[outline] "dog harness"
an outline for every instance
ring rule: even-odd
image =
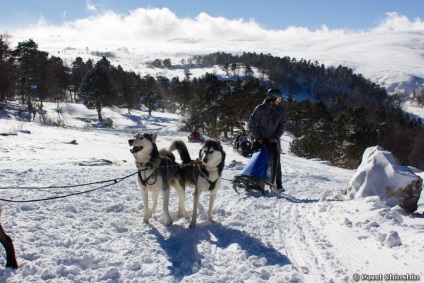
[[[157,179],[156,169],[152,174],[145,179],[142,178],[141,171],[138,171],[138,176],[140,180],[141,183],[145,186],[150,185],[154,185],[156,183]],[[155,179],[153,183],[148,183],[149,179],[154,175]]]
[[[149,176],[144,179],[143,178],[141,172],[143,170],[138,170],[138,176],[140,181],[143,185],[147,187],[147,185],[154,185],[156,183],[157,179],[157,174],[155,169]],[[155,178],[153,183],[148,183],[149,180],[153,175],[154,177]],[[139,164],[142,165],[144,164]],[[151,165],[153,165],[152,163]]]
[[[218,178],[214,181],[212,182],[202,171],[200,167],[200,164],[199,167],[199,175],[205,179],[208,183],[209,184],[209,188],[208,191],[212,191],[214,189],[219,178],[219,175]]]
[[[212,191],[214,189],[217,182],[219,178],[219,177],[213,182],[208,179],[207,177],[202,174],[200,175],[209,183],[209,187],[208,191]]]

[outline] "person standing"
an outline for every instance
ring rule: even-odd
[[[253,141],[252,150],[257,151],[261,146],[266,145],[269,152],[271,152],[274,157],[274,168],[272,176],[275,176],[275,180],[277,191],[284,191],[282,184],[282,175],[280,157],[280,149],[281,151],[280,139],[284,133],[286,122],[286,115],[281,103],[282,101],[282,94],[280,90],[275,88],[267,90],[267,96],[263,103],[257,106],[251,115],[248,125]]]

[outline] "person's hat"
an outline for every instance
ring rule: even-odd
[[[271,88],[273,89],[269,89],[267,93],[267,99],[274,99],[274,100],[283,96],[280,90],[275,88]]]

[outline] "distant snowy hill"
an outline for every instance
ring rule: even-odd
[[[371,34],[365,33],[350,35],[342,35],[325,39],[307,38],[301,41],[273,41],[265,44],[261,41],[226,40],[216,41],[181,39],[172,39],[154,42],[146,41],[108,41],[103,38],[93,38],[58,36],[32,36],[39,45],[39,50],[47,51],[50,55],[60,57],[70,66],[77,56],[87,60],[91,58],[96,61],[101,57],[92,56],[92,52],[111,52],[115,58],[108,58],[114,66],[120,65],[126,70],[130,70],[142,75],[162,75],[171,78],[175,77],[184,78],[186,74],[184,68],[162,69],[148,67],[147,63],[157,59],[170,59],[173,65],[184,65],[193,55],[208,54],[219,51],[237,54],[244,52],[252,52],[268,54],[275,56],[289,56],[298,60],[302,58],[324,64],[326,67],[342,65],[353,69],[355,73],[360,73],[366,78],[383,86],[390,93],[403,93],[407,96],[403,107],[405,111],[415,116],[424,119],[424,111],[422,107],[411,104],[408,98],[413,90],[419,87],[423,87],[424,79],[424,67],[423,45],[424,31],[392,32],[382,31]],[[200,77],[207,72],[212,73],[225,77],[225,72],[218,66],[210,68],[193,68],[189,70],[193,77]],[[12,37],[14,44],[30,37]]]
[[[65,33],[56,35],[55,30],[44,31],[34,30],[28,30],[10,38],[12,49],[18,42],[31,38],[39,45],[39,49],[48,52],[52,55],[61,57],[69,64],[78,56],[84,59],[98,59],[90,52],[112,52],[116,58],[109,58],[113,65],[120,65],[126,70],[132,70],[142,75],[159,73],[168,76],[184,76],[184,70],[160,70],[148,68],[145,63],[157,59],[171,59],[173,64],[180,64],[182,60],[186,60],[194,55],[224,52],[239,54],[246,52],[252,52],[268,54],[281,57],[288,56],[292,58],[309,60],[323,64],[327,67],[343,65],[353,69],[355,73],[360,73],[366,78],[386,88],[389,93],[400,92],[410,95],[412,90],[418,87],[423,87],[424,79],[424,66],[423,46],[424,30],[402,31],[374,30],[370,32],[323,31],[315,32],[303,31],[299,28],[298,35],[294,35],[296,30],[277,31],[272,34],[269,30],[265,37],[253,37],[246,34],[246,38],[224,36],[220,38],[180,38],[170,35],[166,38],[139,37],[121,39],[117,34],[114,39],[107,35],[80,35]],[[203,70],[190,70],[194,76],[208,72],[215,72],[220,70],[201,69]]]

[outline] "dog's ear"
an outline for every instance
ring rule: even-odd
[[[156,142],[157,136],[158,136],[158,132],[154,132],[152,135],[152,141],[155,142]]]

